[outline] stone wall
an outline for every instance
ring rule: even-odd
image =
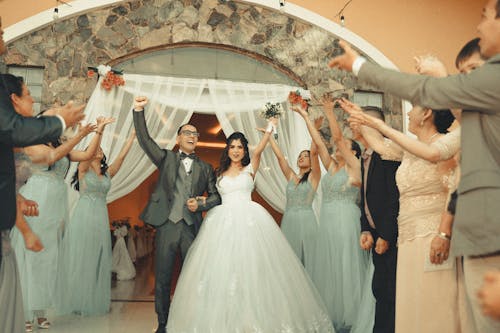
[[[199,42],[228,45],[250,51],[271,58],[275,64],[286,67],[297,75],[317,97],[328,91],[336,90],[336,94],[346,93],[352,95],[355,88],[370,89],[358,85],[355,77],[347,73],[329,69],[325,66],[334,51],[333,40],[337,37],[324,30],[278,11],[235,1],[209,0],[143,0],[128,2],[102,9],[95,10],[72,18],[56,21],[51,25],[21,38],[8,45],[9,50],[4,61],[9,64],[43,66],[45,70],[42,103],[42,108],[51,105],[56,101],[65,102],[70,99],[86,102],[95,87],[95,79],[86,78],[87,67],[113,63],[120,58],[150,49],[159,49],[176,43]],[[401,101],[386,94],[383,98],[388,120],[395,128],[402,128]]]

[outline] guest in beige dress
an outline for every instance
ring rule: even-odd
[[[456,164],[453,157],[460,149],[460,129],[444,134],[454,119],[450,112],[438,112],[417,106],[408,113],[410,131],[417,136],[418,140],[429,145],[439,151],[441,162],[432,162],[416,156],[406,151],[393,141],[383,137],[377,132],[363,126],[361,132],[372,148],[386,160],[402,160],[396,175],[396,179],[400,194],[400,210],[398,220],[399,229],[396,292],[396,332],[404,333],[421,332],[445,332],[449,333],[460,332],[458,313],[458,284],[456,263],[452,258],[439,265],[430,264],[430,243],[440,231],[441,216],[446,205],[450,184]],[[362,120],[370,116],[358,115],[358,120],[367,125],[374,125]]]

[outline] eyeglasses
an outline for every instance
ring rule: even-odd
[[[183,130],[179,133],[185,136],[190,136],[199,137],[200,135],[200,133],[198,132],[187,130]]]

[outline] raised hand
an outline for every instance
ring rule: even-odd
[[[97,125],[100,128],[102,128],[109,124],[114,122],[116,118],[108,117],[101,116],[96,119]]]
[[[292,107],[292,111],[299,113],[300,115],[304,117],[308,115],[307,111],[306,110],[306,109],[299,105],[293,105]]]
[[[331,59],[327,65],[331,68],[336,68],[352,72],[352,67],[355,60],[359,55],[356,51],[353,50],[349,44],[341,40],[338,45],[344,50],[344,53]]]
[[[81,137],[82,138],[86,136],[90,133],[96,131],[98,125],[89,123],[90,124],[88,124],[84,126],[79,126],[78,133],[77,135]]]
[[[322,126],[323,122],[324,118],[325,117],[321,116],[314,119],[314,126],[318,131]]]
[[[425,55],[419,56],[414,57],[415,63],[415,67],[416,71],[420,74],[427,75],[435,77],[447,77],[448,73],[443,63],[437,58],[431,55]]]
[[[145,106],[147,105],[148,101],[147,97],[143,96],[136,96],[134,100],[134,111],[140,112],[138,111],[143,111]]]
[[[53,110],[49,110],[49,115],[53,112],[57,115],[61,116],[64,120],[66,124],[66,127],[71,127],[75,125],[81,121],[85,118],[83,111],[86,105],[84,104],[77,106],[74,105],[73,101],[69,101],[67,104],[62,107],[58,107]]]

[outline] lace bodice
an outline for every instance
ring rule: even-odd
[[[80,196],[88,196],[94,199],[98,198],[105,199],[109,190],[111,186],[111,181],[109,175],[103,176],[99,176],[91,169],[89,169],[84,176],[81,182],[80,187]]]
[[[403,155],[402,162],[396,174],[396,180],[400,194],[400,209],[398,221],[399,227],[399,243],[418,237],[423,237],[429,234],[434,233],[438,230],[441,214],[444,211],[450,184],[450,178],[454,178],[453,175],[454,170],[443,170],[439,163],[432,163],[405,152]],[[459,150],[459,142],[452,137],[446,135],[437,140],[432,145],[437,147],[444,152],[442,156],[452,156]]]
[[[344,167],[333,175],[329,172],[324,175],[321,180],[322,198],[323,202],[329,202],[335,200],[343,200],[355,202],[359,199],[359,188],[353,186],[350,182],[348,174]]]
[[[223,206],[224,205],[233,202],[247,202],[251,201],[251,194],[254,188],[254,181],[252,176],[253,170],[251,163],[241,171],[239,175],[234,177],[228,176],[223,176],[219,178],[216,185],[219,193],[221,196]]]
[[[289,210],[303,208],[312,208],[312,203],[314,199],[316,191],[313,188],[309,181],[303,182],[304,183],[295,184],[294,180],[290,180],[287,185],[286,190],[286,210]]]

